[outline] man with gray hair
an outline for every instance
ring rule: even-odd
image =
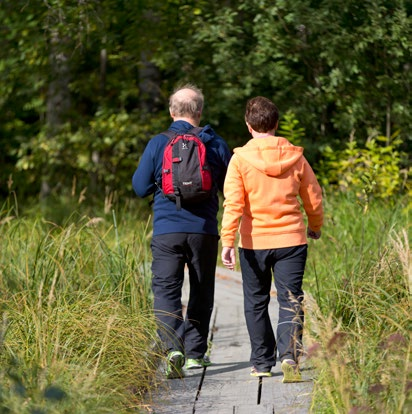
[[[180,378],[184,376],[183,368],[186,360],[186,369],[201,368],[210,365],[210,360],[206,354],[210,320],[214,302],[215,273],[217,258],[219,237],[217,215],[219,207],[218,190],[222,191],[225,176],[231,153],[226,143],[210,126],[206,124],[198,135],[206,147],[208,163],[211,169],[215,185],[212,195],[204,201],[188,204],[183,204],[181,209],[177,209],[175,203],[164,196],[161,187],[163,153],[169,138],[165,134],[161,133],[153,137],[146,146],[132,180],[134,190],[139,197],[144,197],[154,194],[154,202],[153,235],[151,243],[152,257],[152,288],[154,296],[154,310],[158,326],[158,332],[167,356],[166,378]],[[176,89],[169,99],[169,112],[173,121],[168,129],[177,134],[184,134],[199,126],[203,109],[204,99],[202,91],[193,85],[187,84]],[[185,265],[189,271],[190,292],[186,314],[183,318],[181,299]]]

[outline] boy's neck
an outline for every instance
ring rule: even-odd
[[[264,132],[257,132],[253,130],[252,129],[251,135],[252,133],[253,138],[265,138],[271,136],[275,136],[274,131]]]

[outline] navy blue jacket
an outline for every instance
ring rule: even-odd
[[[168,139],[164,134],[158,134],[149,141],[142,155],[138,166],[132,178],[133,189],[139,197],[145,197],[154,193],[154,202],[153,235],[173,233],[196,233],[218,235],[217,213],[219,208],[219,202],[217,192],[207,200],[182,207],[181,211],[176,209],[176,204],[165,197],[156,185],[156,182],[161,182],[161,175],[163,152]],[[199,136],[205,144],[207,149],[207,158],[213,174],[214,180],[219,190],[223,192],[223,184],[231,154],[230,150],[224,140],[214,132],[210,125],[205,125]],[[185,133],[194,127],[185,121],[175,121],[169,127],[170,131]]]

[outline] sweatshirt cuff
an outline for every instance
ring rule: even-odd
[[[231,241],[226,239],[227,240],[221,240],[221,244],[223,248],[224,247],[233,248],[234,246],[234,239],[231,243]]]

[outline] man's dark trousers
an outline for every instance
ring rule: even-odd
[[[215,275],[219,237],[214,235],[183,233],[173,233],[154,236],[151,245],[153,259],[152,266],[152,288],[154,296],[154,310],[158,325],[158,332],[163,344],[165,351],[178,350],[184,353],[187,358],[201,358],[206,352],[210,320],[213,309],[214,301]],[[184,277],[185,264],[188,268],[190,287],[189,299],[185,317],[183,318],[181,297]]]

